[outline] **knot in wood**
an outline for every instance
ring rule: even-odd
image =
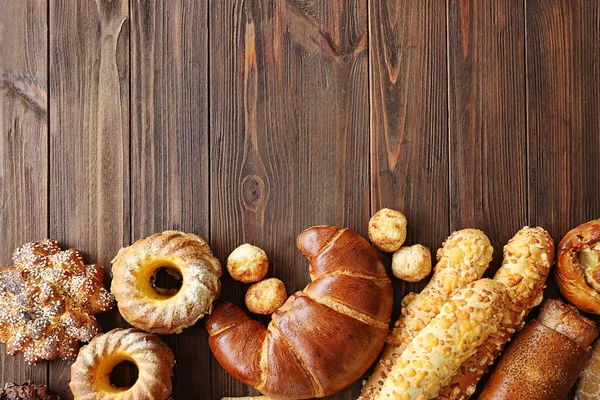
[[[265,194],[265,185],[264,181],[260,176],[254,175],[245,176],[242,182],[242,199],[244,207],[249,210],[255,212],[259,209],[264,202],[266,197]]]

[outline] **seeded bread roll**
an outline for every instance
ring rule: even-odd
[[[518,232],[508,243],[504,248],[503,266],[495,273],[494,280],[503,284],[508,288],[511,299],[508,317],[501,325],[499,330],[493,334],[478,348],[476,353],[463,364],[459,371],[442,391],[438,398],[443,399],[461,400],[469,398],[473,394],[480,379],[498,356],[515,331],[522,329],[525,318],[532,308],[540,304],[548,275],[553,262],[554,252],[554,243],[549,234],[542,228],[533,228],[525,227]]]
[[[437,253],[438,262],[434,269],[434,273],[430,282],[419,294],[410,293],[403,299],[401,314],[387,340],[387,344],[383,351],[379,361],[360,395],[359,400],[373,400],[378,398],[383,382],[397,359],[402,354],[406,347],[430,322],[439,312],[448,299],[459,289],[481,278],[492,258],[493,249],[488,238],[482,231],[475,229],[464,229],[455,232],[447,239]]]
[[[424,400],[436,398],[439,392],[458,370],[462,363],[471,356],[489,335],[497,331],[503,318],[505,318],[510,298],[506,286],[490,279],[481,279],[464,287],[451,297],[438,314],[411,342],[395,364],[384,383],[380,396],[381,399],[411,400]]]

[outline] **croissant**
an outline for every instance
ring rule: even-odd
[[[329,226],[318,226],[306,230],[299,235],[297,242],[299,249],[309,260],[311,282],[303,290],[292,295],[273,315],[268,327],[251,319],[238,307],[230,303],[223,303],[216,307],[206,324],[209,335],[209,345],[219,363],[234,377],[272,398],[302,399],[327,396],[339,391],[358,379],[375,361],[384,344],[387,336],[393,301],[392,287],[384,267],[375,251],[366,240],[353,231]]]

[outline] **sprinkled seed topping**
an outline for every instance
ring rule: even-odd
[[[60,357],[64,359],[73,359],[79,347],[79,340],[89,341],[101,330],[94,315],[107,311],[114,306],[114,297],[103,287],[104,270],[100,265],[84,265],[82,253],[78,249],[61,250],[58,242],[50,238],[39,242],[27,243],[16,249],[13,255],[13,267],[0,267],[0,342],[7,343],[7,354],[12,355],[22,352],[26,361],[31,364]]]

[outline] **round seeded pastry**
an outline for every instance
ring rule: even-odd
[[[229,256],[227,262],[227,269],[233,279],[245,283],[258,282],[266,276],[268,268],[268,259],[266,253],[258,247],[248,244],[243,244],[234,250]]]
[[[168,398],[172,391],[171,375],[174,364],[174,355],[170,348],[165,345],[158,336],[143,332],[137,329],[115,329],[107,333],[98,335],[87,345],[82,347],[75,362],[71,367],[71,381],[69,386],[76,400],[164,400]],[[119,388],[112,385],[110,381],[111,372],[119,364],[127,361],[133,363],[138,369],[138,377],[135,383],[130,387]]]
[[[128,247],[120,250],[113,261],[113,277],[111,289],[117,300],[120,313],[132,325],[146,331],[161,334],[181,333],[183,329],[193,325],[201,318],[212,311],[212,302],[220,295],[220,285],[221,267],[219,261],[213,256],[207,243],[197,235],[176,231],[165,231],[140,240]],[[177,290],[162,289],[154,285],[158,269],[165,269],[167,273],[181,278],[181,288]]]
[[[368,232],[371,242],[382,251],[392,253],[399,249],[405,241],[407,232],[407,219],[401,212],[394,210],[383,208],[373,215],[369,222]]]
[[[393,254],[392,261],[392,271],[395,277],[410,282],[418,282],[426,278],[431,273],[432,267],[431,255],[429,249],[424,246],[419,244],[411,246],[403,246]]]
[[[270,315],[283,305],[287,298],[287,293],[284,285],[282,281],[276,278],[269,278],[254,284],[249,287],[245,297],[245,302],[249,311],[256,314],[263,314]]]

